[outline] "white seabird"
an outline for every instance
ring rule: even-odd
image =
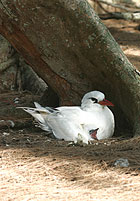
[[[43,107],[39,104],[35,102],[36,108],[20,107],[25,111],[32,115],[38,123],[41,129],[48,131],[53,133],[56,138],[65,140],[66,141],[74,141],[75,144],[80,142],[88,144],[89,141],[96,139],[98,140],[105,139],[112,137],[114,130],[115,125],[114,120],[114,116],[110,109],[106,106],[115,106],[111,102],[105,99],[105,95],[101,92],[97,91],[92,91],[85,94],[81,102],[81,106],[65,106],[54,108],[47,107]]]

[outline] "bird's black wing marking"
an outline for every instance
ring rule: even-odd
[[[55,113],[53,112],[58,113],[60,112],[58,109],[50,107],[44,107],[51,113]]]

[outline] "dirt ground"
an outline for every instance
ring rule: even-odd
[[[22,111],[16,108],[16,106],[31,106],[33,101],[38,101],[39,97],[27,93],[7,92],[0,95],[0,200],[5,201],[32,201],[55,200],[77,200],[95,200],[102,201],[106,200],[111,201],[122,201],[126,200],[136,201],[140,200],[140,138],[132,138],[128,137],[129,131],[124,131],[120,133],[120,137],[113,137],[112,139],[101,141],[95,141],[91,144],[83,147],[70,145],[66,142],[57,140],[47,135],[47,133],[34,126],[33,119]],[[120,20],[106,20],[104,22],[120,45],[125,53],[133,64],[140,70],[139,64],[140,60],[139,54],[140,54],[139,44],[140,38],[140,33],[137,28],[139,24]],[[115,161],[121,158],[128,159],[129,163],[129,167],[120,167],[114,165]],[[10,122],[7,120],[11,120],[16,124],[12,129],[10,126]],[[19,98],[19,102],[15,104],[15,98]]]

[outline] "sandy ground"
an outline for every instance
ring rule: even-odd
[[[0,120],[5,120],[4,122],[0,121],[0,200],[5,201],[32,201],[55,200],[95,200],[102,201],[106,200],[111,201],[122,201],[126,200],[136,201],[140,200],[140,138],[128,138],[129,131],[124,131],[120,133],[120,137],[115,137],[111,139],[103,141],[96,141],[89,145],[84,147],[78,146],[71,146],[66,142],[57,140],[49,136],[38,128],[34,127],[31,117],[27,115],[23,112],[16,109],[16,106],[27,105],[29,106],[35,100],[39,98],[26,93],[22,94],[14,92],[0,94]],[[140,60],[139,56],[140,52],[139,47],[140,33],[137,29],[138,24],[119,20],[107,20],[105,23],[121,46],[123,50],[133,64],[138,68]],[[129,163],[129,167],[124,167],[114,166],[115,161],[120,158],[128,159]],[[15,124],[15,128],[10,128],[8,120],[12,120]],[[15,105],[14,100],[17,96],[19,99],[19,103]]]

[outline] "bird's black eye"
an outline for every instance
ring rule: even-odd
[[[99,102],[98,101],[97,99],[92,97],[93,98],[89,98],[95,103]]]

